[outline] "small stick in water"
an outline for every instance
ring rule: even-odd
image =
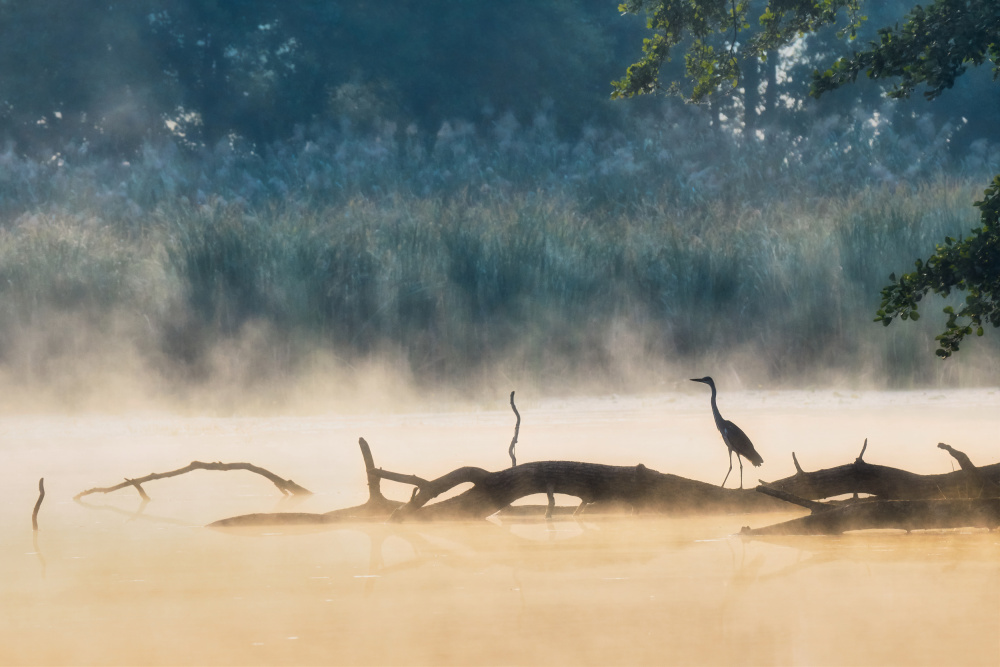
[[[44,478],[40,478],[38,486],[39,486],[39,496],[34,507],[32,515],[32,523],[33,531],[37,531],[38,529],[37,517],[40,507],[45,496],[44,483]]]

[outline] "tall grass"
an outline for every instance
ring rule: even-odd
[[[933,357],[934,317],[885,329],[872,323],[880,289],[890,272],[904,270],[946,236],[960,236],[977,223],[972,203],[994,155],[984,146],[980,163],[947,164],[956,175],[945,177],[938,166],[913,174],[899,151],[918,151],[925,165],[936,144],[896,146],[892,158],[876,163],[871,149],[885,139],[860,120],[841,132],[815,130],[815,137],[778,137],[757,146],[736,146],[682,114],[633,124],[631,134],[593,130],[574,145],[560,144],[542,116],[529,128],[504,118],[484,135],[460,123],[444,127],[432,141],[388,126],[365,138],[332,130],[258,152],[231,142],[199,155],[149,147],[134,165],[87,159],[85,147],[74,147],[50,164],[31,163],[7,151],[0,178],[0,367],[10,380],[48,382],[61,373],[80,379],[124,355],[136,370],[178,388],[226,377],[244,387],[289,382],[315,367],[318,352],[346,367],[383,358],[419,385],[476,386],[499,379],[557,386],[626,389],[653,385],[674,373],[737,367],[748,382],[787,385],[836,380],[880,386],[910,386],[987,379],[1000,353],[1000,341],[984,339],[945,364]],[[866,148],[854,174],[824,166],[821,155],[843,154],[847,145]]]

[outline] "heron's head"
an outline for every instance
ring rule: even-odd
[[[714,387],[714,383],[712,377],[707,376],[703,378],[691,379],[691,381],[703,383]]]

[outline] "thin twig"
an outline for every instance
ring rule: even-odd
[[[516,467],[516,461],[514,449],[518,439],[520,422],[521,418],[514,402],[514,397],[515,393],[513,390],[510,395],[510,404],[516,416],[516,423],[512,440],[509,449],[509,455],[511,459],[511,468]]]
[[[792,452],[793,463],[797,473],[804,473],[804,472],[799,463],[794,452]]]
[[[45,496],[44,483],[44,478],[40,478],[38,485],[39,489],[39,496],[35,504],[32,515],[32,525],[33,531],[37,531],[38,529],[37,517],[40,507]]]

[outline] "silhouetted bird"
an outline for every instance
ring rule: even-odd
[[[722,484],[723,488],[732,469],[731,455],[735,450],[740,466],[740,488],[742,488],[742,463],[741,456],[746,458],[755,466],[759,467],[764,461],[755,449],[749,438],[740,428],[730,421],[724,420],[719,412],[716,401],[717,392],[713,379],[707,376],[699,379],[692,379],[692,381],[704,383],[710,386],[712,391],[711,400],[711,405],[716,425],[729,451],[730,467]]]

